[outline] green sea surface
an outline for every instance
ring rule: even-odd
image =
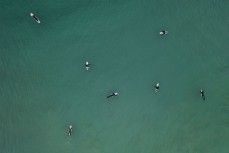
[[[1,0],[0,23],[0,153],[229,153],[229,147],[229,42],[229,0],[223,0],[172,0],[73,0],[23,1]],[[30,16],[31,11],[41,20],[41,24],[37,24]],[[106,96],[116,90],[120,95],[107,100]],[[205,91],[206,101],[201,100],[199,91],[202,87]],[[157,82],[161,83],[159,92],[155,93],[153,87]],[[68,125],[73,125],[73,132],[71,136],[67,135]],[[161,37],[158,33],[162,30],[169,30],[168,35]],[[84,64],[88,60],[91,64],[90,70],[86,72]]]

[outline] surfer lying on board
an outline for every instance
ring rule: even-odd
[[[68,135],[71,136],[72,132],[73,128],[72,130],[72,125],[70,125],[68,129]]]
[[[116,92],[113,93],[107,96],[107,98],[114,97],[112,96],[117,96],[119,94]]]
[[[155,88],[155,92],[157,92],[159,89],[159,83],[158,83],[153,87]]]
[[[160,31],[159,33],[160,35],[164,35],[168,34],[168,31],[162,30],[164,31]]]
[[[89,70],[90,66],[90,64],[87,60],[85,64],[86,70]]]
[[[202,99],[205,100],[205,97],[204,92],[201,88],[200,92]]]

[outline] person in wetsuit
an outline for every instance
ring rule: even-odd
[[[68,129],[68,135],[71,136],[72,132],[73,128],[72,130],[72,125],[70,125]]]
[[[159,83],[158,83],[153,87],[155,88],[155,92],[157,92],[159,89]]]
[[[205,100],[205,95],[203,90],[201,88],[200,92],[202,99]]]
[[[159,34],[161,35],[165,35],[169,32],[164,30],[162,31],[160,31]]]
[[[107,98],[114,97],[112,96],[117,96],[119,94],[116,92],[113,93],[107,96]]]
[[[85,64],[86,70],[89,70],[90,66],[90,63],[87,61]]]

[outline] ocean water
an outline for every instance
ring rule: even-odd
[[[176,0],[172,1],[164,0],[157,1],[153,0],[76,0],[62,1],[58,0],[40,1],[23,1],[1,0],[0,25],[0,153],[127,153],[229,153],[229,127],[229,45],[228,41],[229,35],[229,1],[204,0],[200,1],[194,0]],[[41,19],[41,24],[37,24],[29,15],[30,11],[34,13]],[[107,95],[116,90],[120,95],[110,99],[106,99]],[[67,136],[67,129],[70,124],[74,126],[72,136]],[[155,94],[153,85],[160,81],[160,91]],[[202,101],[199,91],[202,87],[205,92],[206,100]],[[164,36],[157,35],[160,30],[169,30],[168,35]],[[90,70],[86,71],[84,65],[86,60],[92,64]]]

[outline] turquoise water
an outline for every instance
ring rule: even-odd
[[[1,22],[0,27],[0,111],[0,153],[131,153],[228,153],[229,127],[229,53],[228,34],[229,26],[229,1],[204,0],[200,1],[192,0],[188,1],[144,0],[115,0],[91,1],[87,0],[51,1],[31,1],[15,2],[11,0],[4,0],[0,2],[2,7],[0,15]],[[40,18],[42,24],[37,24],[29,15],[30,11],[34,13]],[[113,91],[119,92],[119,96],[108,100],[106,96]],[[201,100],[199,92],[200,87],[205,90],[206,102]],[[160,81],[160,91],[156,94],[152,86]],[[67,134],[67,129],[70,124],[73,125],[73,133],[70,138]],[[86,72],[84,64],[87,60],[91,62],[91,69]],[[164,37],[159,36],[158,32],[165,29],[170,33]]]

